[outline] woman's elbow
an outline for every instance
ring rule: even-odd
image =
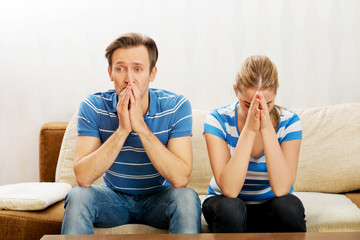
[[[238,192],[233,191],[229,191],[225,189],[222,189],[222,193],[225,197],[230,198],[237,198],[239,194]]]
[[[272,189],[273,193],[274,193],[275,197],[281,197],[286,195],[289,194],[291,187],[285,187],[281,189]]]

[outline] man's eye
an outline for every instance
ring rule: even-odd
[[[140,67],[136,67],[135,70],[137,72],[141,72],[142,69]]]
[[[243,105],[247,108],[251,107],[249,106],[251,105],[245,105],[247,104]]]
[[[124,70],[124,68],[123,67],[119,67],[116,69],[120,72],[123,72]]]

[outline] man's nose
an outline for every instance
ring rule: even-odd
[[[132,70],[128,70],[126,73],[125,80],[126,84],[127,83],[134,81],[134,74]]]

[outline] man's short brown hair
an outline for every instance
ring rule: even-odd
[[[124,48],[133,47],[141,45],[144,45],[147,49],[149,55],[150,65],[150,73],[155,66],[158,58],[158,50],[155,41],[151,38],[145,35],[137,33],[127,33],[122,35],[111,43],[106,49],[105,57],[107,58],[110,69],[111,71],[112,69],[112,56],[114,51],[119,48]]]

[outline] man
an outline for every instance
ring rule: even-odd
[[[111,80],[114,84],[115,90],[93,94],[84,99],[79,108],[77,145],[75,155],[74,170],[79,186],[74,188],[65,199],[65,212],[62,227],[62,234],[93,234],[93,227],[113,227],[130,223],[140,223],[159,228],[168,228],[170,233],[199,233],[201,212],[200,201],[195,191],[186,187],[192,167],[192,147],[191,143],[192,125],[192,116],[190,102],[182,96],[163,90],[149,88],[149,83],[154,81],[157,71],[156,63],[158,56],[157,46],[153,39],[139,34],[130,33],[121,36],[109,45],[106,50],[106,56],[109,64],[108,71]],[[90,185],[98,178],[103,175],[105,185]]]

